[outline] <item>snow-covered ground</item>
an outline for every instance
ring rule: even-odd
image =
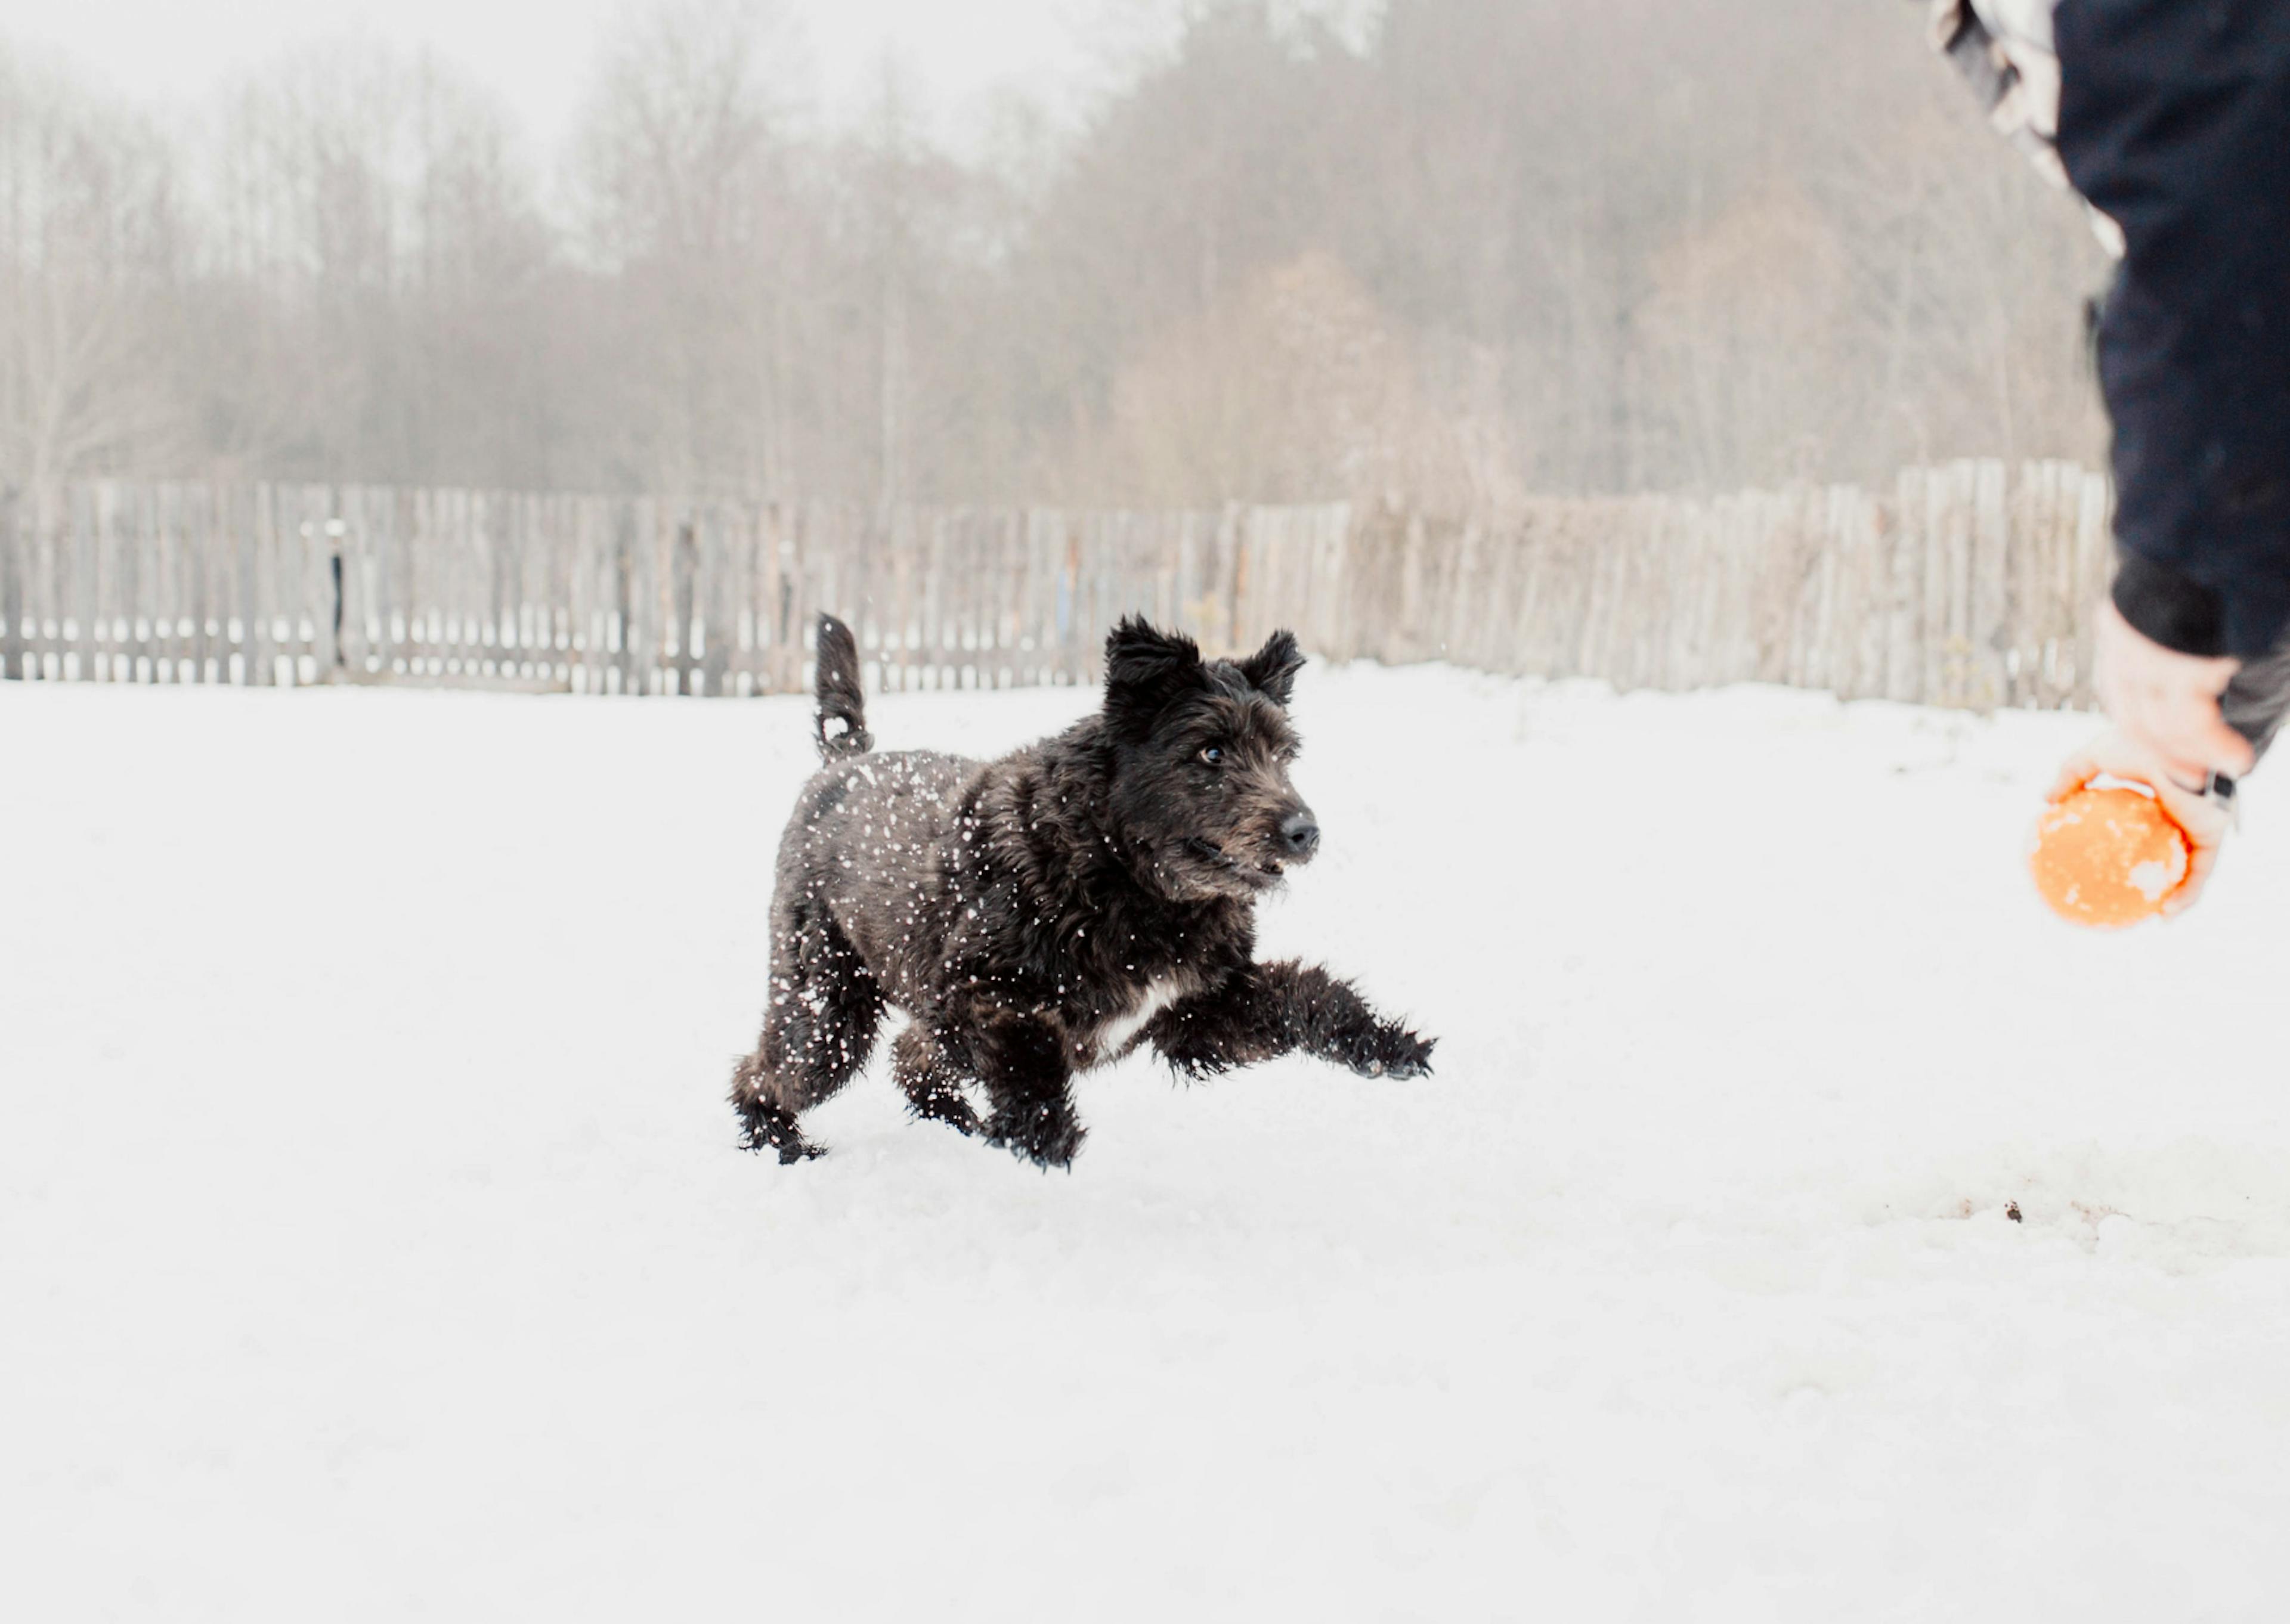
[[[766,884],[777,829],[812,756],[801,704],[0,686],[0,1589],[12,1619],[382,1620],[2238,1620],[2278,1617],[2290,1583],[2290,809],[2263,777],[2210,899],[2181,924],[2092,940],[2042,915],[2019,867],[2037,790],[2083,720],[2010,715],[1990,721],[1762,690],[1624,699],[1455,672],[1312,669],[1297,699],[1325,855],[1266,911],[1268,948],[1319,955],[1443,1037],[1433,1079],[1395,1086],[1296,1060],[1185,1090],[1141,1056],[1080,1085],[1089,1145],[1069,1177],[905,1121],[879,1067],[813,1119],[831,1156],[791,1170],[735,1154],[723,1087],[762,1004]],[[878,738],[989,752],[1062,723],[1089,697],[1055,692],[878,700]]]

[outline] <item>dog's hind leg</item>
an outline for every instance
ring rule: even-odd
[[[757,1052],[741,1060],[734,1071],[731,1098],[741,1121],[740,1148],[754,1152],[773,1151],[783,1164],[820,1156],[823,1152],[804,1137],[795,1113],[778,1103],[763,1047]]]
[[[901,1030],[892,1045],[892,1074],[908,1100],[910,1111],[917,1119],[942,1121],[965,1135],[974,1133],[981,1124],[965,1090],[969,1075],[957,1066],[945,1047],[918,1023]]]
[[[873,1046],[885,1006],[880,988],[839,928],[822,910],[797,910],[777,934],[773,958],[771,996],[757,1048],[735,1068],[730,1097],[741,1118],[742,1148],[775,1151],[782,1163],[792,1163],[821,1153],[800,1132],[798,1114],[837,1092],[864,1066]]]

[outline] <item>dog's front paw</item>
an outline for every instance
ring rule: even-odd
[[[825,1154],[825,1148],[811,1141],[790,1125],[787,1127],[751,1128],[741,1134],[740,1148],[752,1153],[774,1155],[781,1164],[787,1165],[820,1157]]]
[[[805,1138],[793,1115],[762,1101],[743,1104],[740,1108],[742,1123],[739,1143],[741,1149],[757,1154],[774,1154],[782,1166],[821,1156],[825,1150]]]
[[[1069,1168],[1086,1133],[1069,1108],[1048,1104],[996,1112],[984,1124],[986,1140],[1043,1168]]]
[[[1352,1058],[1352,1068],[1362,1076],[1407,1080],[1428,1076],[1431,1072],[1430,1057],[1437,1039],[1421,1037],[1412,1031],[1392,1024],[1379,1023],[1367,1034]]]

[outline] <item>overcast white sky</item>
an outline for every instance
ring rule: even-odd
[[[624,0],[390,0],[384,5],[346,0],[0,0],[0,36],[47,45],[74,62],[84,76],[148,105],[188,106],[236,70],[259,65],[292,43],[359,35],[411,46],[425,43],[508,99],[538,142],[551,146],[566,127],[585,86],[598,35]],[[1134,42],[1149,35],[1153,18],[1174,15],[1181,0],[783,0],[802,26],[831,113],[855,101],[887,44],[893,45],[943,115],[1005,84],[1033,91],[1054,103],[1098,76],[1097,43],[1109,27]]]

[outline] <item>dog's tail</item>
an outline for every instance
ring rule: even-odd
[[[829,763],[869,751],[873,744],[865,724],[863,692],[856,642],[850,629],[836,617],[822,613],[818,620],[816,654],[817,738],[823,758]]]

